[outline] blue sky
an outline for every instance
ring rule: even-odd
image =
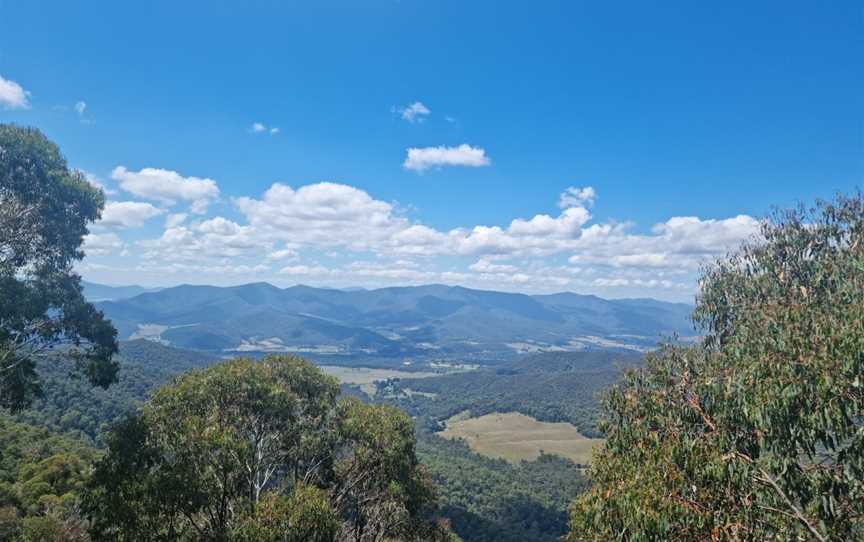
[[[603,295],[692,300],[698,264],[754,233],[756,221],[774,204],[787,205],[857,188],[864,178],[864,11],[858,2],[662,3],[426,1],[209,2],[83,3],[0,0],[0,120],[36,126],[59,144],[71,163],[107,188],[113,207],[87,240],[88,256],[79,269],[86,278],[110,283],[175,284],[183,282],[230,284],[256,280],[338,286],[441,282],[520,291],[578,291]]]

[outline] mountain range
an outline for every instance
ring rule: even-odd
[[[135,285],[125,286],[112,286],[94,283],[86,281],[82,281],[82,285],[85,297],[89,300],[94,302],[99,301],[115,300],[129,298],[144,293],[158,291],[160,288],[147,288]]]
[[[185,285],[138,293],[134,287],[106,291],[116,297],[95,303],[117,326],[121,339],[145,338],[181,347],[219,353],[284,351],[324,355],[385,357],[404,356],[463,356],[490,357],[527,352],[594,350],[643,350],[654,346],[663,335],[677,334],[683,337],[695,335],[690,316],[693,306],[647,299],[603,299],[595,296],[566,293],[535,295],[478,290],[442,285],[343,290],[297,286],[282,289],[265,282],[228,287]],[[94,285],[84,289],[86,294],[105,293]]]

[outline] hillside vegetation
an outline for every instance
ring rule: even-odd
[[[864,198],[860,195],[820,203],[815,210],[779,212],[763,225],[762,237],[705,271],[695,317],[708,333],[703,343],[689,348],[669,346],[649,357],[645,370],[630,372],[605,400],[607,444],[593,461],[591,491],[576,500],[572,509],[570,540],[663,540],[678,541],[797,540],[844,541],[864,539],[864,314]]]
[[[419,424],[433,431],[443,429],[443,421],[466,410],[474,416],[481,416],[495,412],[519,412],[545,422],[567,422],[575,426],[578,431],[590,439],[599,437],[600,392],[618,380],[623,368],[639,364],[641,359],[638,355],[610,352],[553,352],[523,357],[500,366],[459,374],[384,384],[380,386],[379,396],[389,399],[420,419]],[[410,391],[426,393],[431,396],[418,395]]]
[[[15,417],[18,421],[46,427],[57,432],[66,434],[101,447],[105,444],[104,438],[113,425],[131,411],[141,406],[150,396],[154,390],[185,371],[204,367],[214,362],[212,356],[192,351],[176,349],[145,340],[120,342],[118,382],[107,389],[94,387],[72,374],[52,356],[39,362],[36,368],[42,383],[42,393],[34,400],[30,409],[17,413]]]

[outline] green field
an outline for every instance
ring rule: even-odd
[[[568,423],[555,423],[541,422],[531,417],[518,413],[510,413],[493,413],[478,417],[471,418],[461,413],[447,420],[446,429],[438,434],[444,438],[464,440],[472,450],[489,457],[504,459],[511,462],[536,459],[542,453],[559,455],[582,465],[590,461],[592,450],[604,441],[600,439],[591,439],[580,434],[574,426]]]
[[[427,372],[413,372],[385,369],[358,367],[330,366],[318,366],[324,373],[334,376],[343,384],[352,384],[359,385],[362,391],[371,397],[374,396],[376,389],[375,382],[394,378],[405,379],[411,379],[426,378],[441,375],[437,373]]]

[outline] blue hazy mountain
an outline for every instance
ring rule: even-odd
[[[692,306],[649,299],[610,300],[571,293],[536,295],[479,290],[442,285],[343,290],[297,286],[281,289],[266,282],[227,287],[185,285],[97,303],[119,330],[121,339],[148,338],[185,348],[213,351],[296,351],[326,354],[407,355],[448,355],[461,354],[494,355],[519,352],[648,348],[664,335],[694,336],[690,316]]]
[[[97,301],[118,300],[133,297],[144,293],[158,291],[158,288],[147,288],[135,285],[123,286],[112,286],[82,281],[83,292],[86,298],[91,301]]]

